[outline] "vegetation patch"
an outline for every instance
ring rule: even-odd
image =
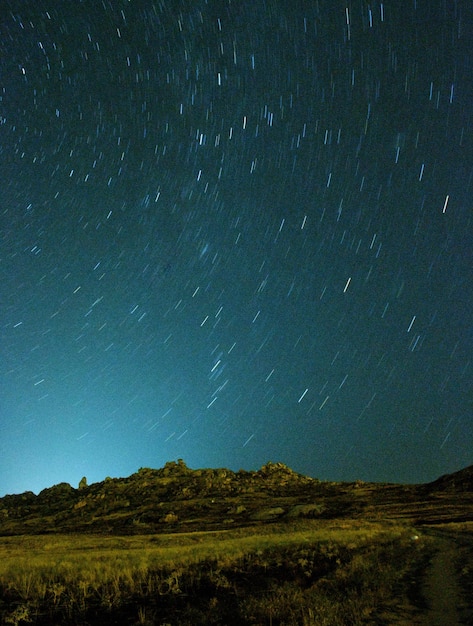
[[[358,521],[335,524],[305,521],[294,524],[275,524],[260,530],[251,528],[228,531],[122,537],[117,536],[67,535],[2,538],[0,545],[0,610],[3,624],[72,624],[105,625],[109,623],[175,625],[225,624],[229,625],[364,624],[380,610],[408,592],[410,574],[425,557],[430,541],[413,541],[413,531],[406,526],[386,523],[362,523]]]

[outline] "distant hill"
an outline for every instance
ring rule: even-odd
[[[446,491],[469,492],[473,491],[473,465],[472,465],[453,473],[447,474],[440,477],[427,485],[431,491]]]
[[[82,532],[112,534],[145,534],[210,530],[288,521],[298,518],[323,519],[348,518],[405,519],[417,523],[438,523],[443,521],[473,519],[473,466],[441,478],[427,485],[400,485],[356,482],[350,483],[325,482],[299,474],[282,463],[268,463],[257,471],[233,471],[226,469],[191,469],[181,460],[169,462],[161,469],[142,468],[127,478],[107,478],[103,481],[89,485],[84,477],[76,489],[66,482],[43,490],[37,495],[31,492],[0,497],[0,535]]]

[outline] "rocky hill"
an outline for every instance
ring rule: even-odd
[[[31,492],[0,498],[0,535],[78,532],[117,534],[139,534],[232,528],[301,518],[343,518],[350,517],[408,519],[417,523],[435,523],[441,521],[471,519],[473,510],[472,467],[439,479],[427,485],[395,485],[357,482],[351,483],[324,482],[297,473],[281,463],[268,463],[257,471],[233,471],[226,469],[190,469],[182,460],[167,463],[162,469],[143,468],[127,478],[108,478],[101,482],[88,485],[84,476],[77,489],[65,482],[43,490],[37,495]],[[462,498],[458,497],[457,485],[461,488]]]
[[[291,514],[309,514],[313,511],[321,512],[322,505],[310,502],[314,486],[320,484],[318,480],[296,473],[282,463],[268,463],[257,471],[233,471],[226,469],[190,469],[182,460],[169,462],[161,469],[142,468],[136,473],[126,478],[108,478],[101,482],[89,485],[84,478],[77,489],[65,482],[43,490],[37,495],[29,491],[19,495],[8,495],[0,499],[0,535],[45,532],[102,532],[139,533],[171,531],[193,528],[205,529],[275,519],[290,512],[295,506],[302,505],[302,509],[294,509]]]

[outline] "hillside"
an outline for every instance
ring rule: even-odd
[[[425,485],[400,485],[357,482],[351,483],[324,482],[297,473],[281,463],[268,463],[257,471],[233,471],[226,469],[190,469],[182,460],[167,463],[162,469],[143,468],[127,478],[109,478],[89,486],[84,479],[77,489],[65,482],[43,490],[37,495],[31,492],[0,498],[0,535],[12,535],[69,532],[88,532],[112,534],[145,534],[233,528],[304,518],[335,519],[340,518],[363,519],[405,519],[418,524],[468,520],[473,516],[473,471],[470,467]]]
[[[473,491],[473,466],[469,466],[456,472],[444,475],[439,478],[428,485],[430,491],[446,491],[469,492]]]

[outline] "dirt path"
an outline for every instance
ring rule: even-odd
[[[460,617],[460,609],[463,604],[462,591],[457,578],[455,563],[458,558],[458,546],[453,540],[439,539],[439,550],[434,556],[426,573],[426,577],[423,587],[423,594],[429,607],[419,623],[428,626],[455,626],[461,624]]]
[[[460,584],[458,566],[465,567],[473,573],[473,542],[472,537],[459,537],[458,535],[434,531],[428,531],[429,536],[435,537],[437,549],[425,571],[420,590],[423,604],[427,605],[422,610],[417,606],[413,606],[406,598],[395,606],[390,614],[383,614],[380,623],[391,626],[473,626],[473,602],[468,600],[468,596]]]
[[[429,532],[430,536],[436,536],[438,550],[433,557],[425,575],[422,592],[427,604],[427,609],[420,617],[419,626],[473,626],[473,603],[460,581],[460,569],[470,573],[473,572],[473,537],[470,533],[446,532],[441,530]]]

